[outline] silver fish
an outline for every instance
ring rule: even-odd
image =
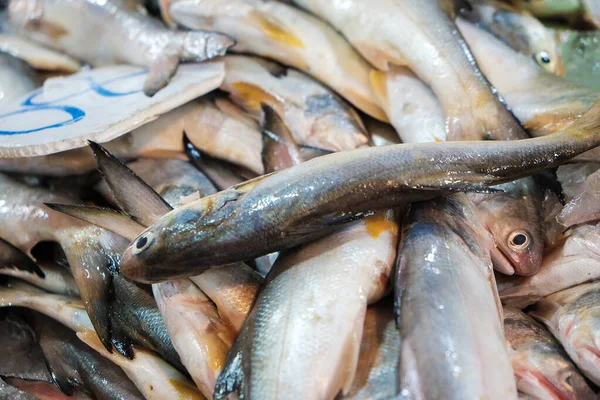
[[[596,384],[600,384],[600,281],[581,285],[558,292],[540,300],[530,314],[545,325],[560,342],[573,361],[590,380]]]
[[[236,40],[236,44],[231,50],[243,53],[249,53],[266,57],[303,71],[329,86],[341,96],[364,112],[378,119],[387,120],[371,90],[370,75],[372,68],[341,35],[325,22],[301,10],[283,2],[254,0],[235,0],[219,1],[217,5],[198,0],[171,0],[167,10],[175,21],[189,28],[215,30],[227,34]]]
[[[461,16],[495,35],[516,50],[534,59],[541,67],[550,72],[560,76],[564,75],[565,69],[561,58],[557,39],[555,35],[527,11],[518,9],[496,0],[469,0],[470,9],[461,8]]]
[[[356,374],[351,388],[347,395],[336,397],[340,400],[387,400],[395,398],[397,391],[397,378],[401,344],[400,335],[395,325],[394,316],[392,307],[385,300],[368,308],[365,318],[360,351]]]
[[[125,63],[149,67],[149,73],[144,84],[144,92],[150,97],[167,85],[174,74],[180,61],[193,61],[197,62],[223,55],[234,43],[233,39],[218,33],[201,31],[179,32],[170,31],[158,21],[147,15],[146,10],[137,1],[123,0],[109,0],[99,3],[93,0],[19,0],[9,2],[8,7],[9,22],[15,31],[21,35],[82,60],[95,66]],[[90,41],[103,44],[103,46],[89,46]],[[115,40],[116,36],[122,40]]]
[[[454,191],[479,189],[513,180],[558,164],[599,144],[600,138],[595,134],[596,122],[595,108],[564,131],[540,138],[505,142],[457,142],[410,145],[403,144],[336,153],[314,159],[288,169],[258,178],[178,208],[160,218],[134,241],[123,255],[121,272],[132,279],[149,282],[193,275],[200,268],[240,261],[296,246],[329,233],[377,209],[386,209],[417,200],[425,200]]]
[[[443,106],[449,139],[454,141],[456,136],[469,136],[470,140],[502,136],[523,137],[523,129],[496,95],[474,61],[468,47],[453,22],[454,13],[452,1],[446,0],[414,0],[398,2],[391,0],[353,0],[342,2],[331,0],[294,0],[295,4],[307,9],[326,20],[339,30],[370,63],[380,70],[387,71],[390,65],[407,66],[426,84],[432,89]]]
[[[362,330],[367,304],[377,301],[385,293],[395,256],[398,226],[392,212],[377,214],[355,223],[343,230],[279,256],[269,274],[252,310],[228,358],[226,366],[217,381],[215,398],[220,399],[232,392],[248,398],[307,399],[331,399],[341,390],[346,394],[351,388],[358,360]],[[336,301],[343,296],[344,302]]]
[[[32,91],[39,86],[38,78],[34,74],[30,67],[24,62],[8,54],[0,53],[0,107],[4,106],[12,101],[16,100]]]
[[[254,57],[230,55],[219,59],[225,63],[226,77],[220,88],[229,93],[232,100],[259,120],[263,121],[261,105],[265,103],[281,115],[285,123],[290,129],[294,138],[298,144],[333,151],[348,150],[366,146],[368,142],[368,136],[360,119],[354,110],[343,100],[326,87],[301,72],[281,66],[275,63]]]
[[[457,25],[468,44],[483,73],[498,90],[507,104],[529,133],[536,136],[552,133],[564,128],[574,122],[600,99],[600,93],[586,87],[582,87],[546,71],[538,65],[529,57],[517,52],[492,35],[476,27],[472,24],[458,17]]]
[[[505,344],[500,317],[502,312],[496,290],[490,254],[493,243],[491,236],[477,221],[473,207],[464,195],[459,194],[442,199],[412,205],[405,219],[399,253],[395,291],[396,312],[401,336],[401,355],[399,379],[399,398],[404,399],[465,399],[469,398],[516,399],[517,392]]]
[[[519,310],[509,307],[504,307],[504,329],[507,345],[519,391],[535,398],[545,399],[586,400],[596,399],[596,395],[586,382],[556,339],[540,324]]]

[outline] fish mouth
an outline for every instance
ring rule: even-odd
[[[502,251],[499,247],[495,247],[491,252],[491,257],[494,268],[498,271],[506,275],[515,275],[515,268],[513,264],[510,260]]]

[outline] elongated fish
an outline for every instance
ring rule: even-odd
[[[301,10],[283,2],[252,0],[233,0],[221,1],[218,6],[197,0],[177,0],[170,2],[169,10],[171,17],[177,22],[191,29],[209,29],[225,33],[237,41],[232,51],[256,54],[304,71],[329,86],[348,101],[364,112],[376,118],[386,120],[385,116],[372,92],[370,81],[371,67],[341,35],[325,22]]]
[[[79,296],[79,292],[72,275],[67,269],[58,265],[50,263],[46,263],[42,265],[38,265],[25,254],[9,243],[0,238],[0,274],[22,279],[48,291],[69,296]]]
[[[504,307],[504,331],[518,390],[535,398],[547,399],[591,400],[597,398],[594,393],[562,347],[547,329],[519,310],[511,307]]]
[[[182,397],[188,399],[202,399],[201,395],[193,385],[190,380],[161,358],[155,353],[138,346],[133,347],[134,356],[131,360],[115,352],[109,353],[103,346],[93,329],[92,324],[80,300],[64,296],[46,293],[28,284],[16,282],[11,282],[10,287],[0,288],[0,307],[17,306],[26,307],[38,311],[59,322],[76,332],[84,342],[122,368],[146,399],[153,400],[158,400]]]
[[[461,9],[461,16],[493,34],[518,51],[533,58],[546,71],[562,76],[565,72],[559,49],[558,42],[554,34],[527,11],[521,10],[496,0],[469,0],[470,9],[465,8]]]
[[[548,254],[544,258],[541,268],[537,274],[527,277],[506,277],[498,280],[498,284],[500,296],[504,303],[520,307],[524,307],[534,303],[541,298],[568,288],[587,282],[600,279],[600,224],[583,224],[568,231],[557,246]]]
[[[454,12],[450,0],[414,0],[398,2],[391,0],[368,1],[364,0],[339,1],[295,0],[294,3],[311,11],[329,22],[344,35],[370,63],[380,70],[387,71],[390,65],[407,66],[432,89],[442,104],[445,114],[449,140],[457,136],[469,136],[471,140],[509,135],[522,136],[522,128],[497,96],[473,60],[468,47],[453,22]]]
[[[97,399],[123,399],[144,399],[142,395],[121,369],[84,344],[79,341],[74,333],[62,325],[41,314],[36,314],[33,320],[33,327],[37,336],[53,379],[62,392],[68,395],[72,394],[75,387],[90,394]]]
[[[385,292],[394,260],[398,226],[392,213],[380,213],[355,223],[343,230],[279,256],[270,272],[251,312],[228,358],[227,363],[217,382],[215,398],[224,398],[230,391],[250,399],[276,398],[281,399],[331,399],[340,391],[347,393],[351,388],[358,359],[363,323],[367,304],[378,300]]]
[[[347,395],[337,397],[338,399],[357,400],[388,400],[394,398],[398,392],[397,387],[397,378],[401,344],[400,335],[395,325],[393,310],[390,303],[382,299],[382,301],[368,308],[365,318],[362,338],[356,374],[351,388]]]
[[[530,314],[545,325],[560,342],[573,361],[586,376],[596,384],[600,384],[600,342],[599,338],[600,310],[600,281],[577,286],[558,292],[540,300]]]
[[[408,145],[403,144],[336,153],[316,158],[285,170],[261,177],[180,207],[160,218],[134,241],[123,255],[120,272],[133,279],[151,282],[193,275],[200,268],[245,260],[292,247],[323,236],[358,218],[362,218],[377,209],[386,209],[417,200],[424,200],[459,190],[482,190],[488,185],[501,184],[559,164],[576,155],[600,144],[600,137],[597,133],[596,107],[566,130],[542,138],[501,142],[461,142]]]
[[[493,243],[491,236],[478,222],[473,207],[464,195],[459,194],[442,199],[412,205],[405,219],[399,253],[395,290],[396,313],[402,341],[399,380],[401,399],[424,398],[465,399],[469,398],[516,399],[517,393],[509,358],[506,351],[500,316],[501,312],[495,286],[490,253]]]
[[[220,88],[229,93],[232,100],[258,119],[262,121],[262,104],[267,104],[278,112],[292,132],[294,138],[299,144],[334,151],[354,149],[368,144],[368,136],[360,119],[354,110],[333,92],[316,81],[302,73],[259,58],[244,56],[226,56],[220,60],[225,61],[226,77]]]
[[[94,0],[26,0],[22,1],[9,1],[8,12],[10,24],[19,34],[96,66],[126,63],[149,67],[149,73],[144,84],[144,92],[150,97],[167,85],[170,79],[174,74],[180,61],[193,61],[198,62],[222,55],[234,42],[231,38],[218,33],[201,31],[179,32],[169,31],[158,21],[147,15],[143,6],[136,1],[108,0],[100,3]],[[90,42],[103,44],[101,46],[90,46]]]
[[[546,71],[538,65],[531,58],[517,52],[492,35],[459,18],[457,23],[475,58],[482,71],[490,81],[498,90],[512,111],[531,135],[537,136],[555,132],[571,124],[589,109],[600,97],[599,93],[587,87],[582,87]]]

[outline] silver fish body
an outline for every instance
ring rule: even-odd
[[[504,307],[504,331],[509,352],[519,391],[537,398],[557,398],[573,400],[590,400],[596,398],[596,396],[576,367],[575,367],[562,347],[547,329],[519,310],[509,307]]]
[[[444,199],[412,205],[405,219],[399,253],[395,299],[402,343],[399,379],[400,399],[466,399],[471,398],[516,399],[517,392],[504,340],[490,254],[493,243],[491,236],[476,220],[474,210],[464,195],[454,195]]]
[[[597,145],[600,140],[594,133],[596,123],[594,109],[565,131],[541,138],[520,141],[490,142],[457,142],[408,145],[403,144],[336,153],[313,159],[288,169],[247,182],[181,207],[163,216],[138,237],[123,255],[120,271],[132,279],[155,282],[166,279],[193,275],[196,268],[245,260],[294,246],[324,235],[373,210],[391,208],[417,200],[424,200],[457,190],[467,190],[514,180],[546,167],[553,166]],[[529,150],[536,155],[533,159]]]

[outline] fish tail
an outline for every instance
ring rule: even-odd
[[[8,242],[0,238],[0,275],[2,270],[9,269],[13,269],[37,275],[41,278],[45,278],[45,275],[41,268],[22,251]]]

